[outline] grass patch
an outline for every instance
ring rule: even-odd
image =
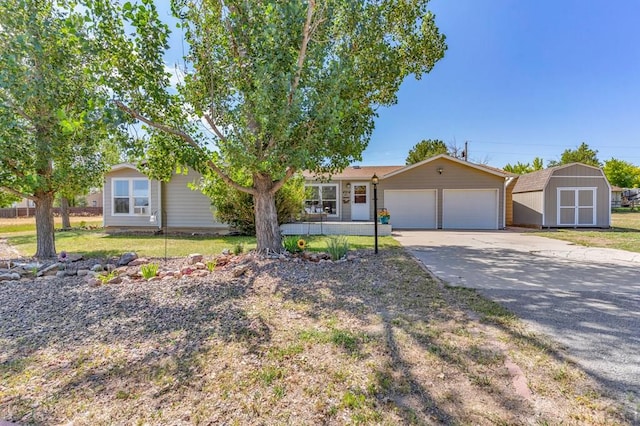
[[[537,235],[570,242],[589,247],[598,247],[620,249],[635,252],[640,252],[640,211],[628,211],[621,212],[616,212],[612,213],[612,227],[609,229],[565,229],[563,228],[551,231],[541,231],[534,234]]]
[[[456,296],[457,300],[461,302],[477,313],[481,315],[481,320],[492,323],[506,325],[511,325],[518,321],[517,316],[501,305],[482,296],[474,289],[451,286],[445,286],[449,291]]]

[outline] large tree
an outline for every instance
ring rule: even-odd
[[[5,0],[0,3],[0,129],[0,190],[35,201],[36,208],[37,246],[36,257],[46,258],[55,256],[53,205],[55,194],[68,188],[86,187],[100,182],[105,166],[99,147],[110,136],[115,110],[108,105],[109,93],[98,81],[95,39],[85,33],[85,17],[77,11],[73,2],[47,0]]]
[[[409,74],[419,78],[430,71],[446,50],[444,36],[439,33],[432,14],[427,8],[428,0],[365,0],[249,1],[243,0],[203,1],[172,0],[172,10],[184,35],[185,62],[180,67],[183,74],[175,92],[171,88],[163,59],[170,29],[161,20],[151,0],[144,0],[139,4],[124,3],[122,8],[107,0],[95,0],[90,9],[96,13],[111,59],[105,62],[114,68],[112,86],[118,96],[116,104],[145,125],[149,136],[146,147],[149,168],[167,172],[174,163],[187,164],[207,176],[214,172],[230,186],[254,196],[257,251],[281,251],[281,238],[274,199],[275,194],[296,171],[335,172],[360,159],[372,133],[377,108],[394,104],[400,84]],[[234,173],[251,176],[249,183],[233,180]]]
[[[610,160],[606,160],[603,170],[609,182],[614,185],[624,188],[631,188],[640,187],[640,168],[629,162],[612,158]]]
[[[449,152],[447,146],[443,141],[427,139],[428,140],[423,140],[418,143],[410,150],[405,163],[408,165],[414,164],[439,154],[448,154]]]
[[[583,142],[575,149],[567,149],[563,152],[559,161],[551,160],[547,166],[551,167],[559,165],[568,164],[577,162],[598,167],[603,167],[597,156],[598,151],[590,148],[587,143]]]

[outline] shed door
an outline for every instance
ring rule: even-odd
[[[499,207],[498,198],[498,190],[494,189],[444,189],[443,194],[443,229],[498,229],[498,211]]]
[[[384,190],[384,207],[389,210],[390,216],[390,222],[394,228],[415,229],[436,229],[436,190]]]
[[[558,203],[557,222],[559,226],[592,226],[596,224],[596,188],[558,188]]]

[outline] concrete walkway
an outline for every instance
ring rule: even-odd
[[[570,353],[588,373],[617,395],[640,420],[640,316],[640,254],[620,250],[588,248],[561,241],[513,231],[403,231],[394,233],[395,238],[407,248],[437,276],[451,285],[475,288],[487,296],[503,304],[535,328],[565,345]]]

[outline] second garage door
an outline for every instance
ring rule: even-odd
[[[384,190],[384,206],[389,210],[391,217],[391,223],[394,228],[417,229],[436,229],[436,190]]]
[[[443,192],[443,229],[498,229],[498,190],[494,189],[482,189],[478,190],[466,189],[445,189]]]

